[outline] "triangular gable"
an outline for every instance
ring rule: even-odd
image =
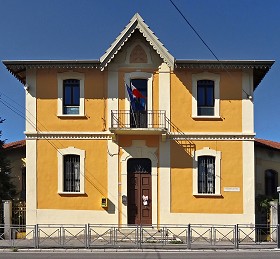
[[[159,40],[145,23],[141,16],[137,12],[132,18],[129,23],[107,50],[104,55],[100,59],[101,67],[102,71],[110,62],[122,47],[127,40],[128,40],[135,30],[135,29],[139,29],[139,30],[145,38],[164,61],[170,68],[174,69],[174,58]]]

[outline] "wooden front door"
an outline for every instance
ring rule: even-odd
[[[128,220],[128,224],[148,225],[152,225],[152,200],[151,177],[151,159],[139,158],[134,159],[132,158],[128,160],[127,165],[128,170],[127,177],[127,206]]]

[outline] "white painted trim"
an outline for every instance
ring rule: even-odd
[[[197,81],[202,80],[213,80],[214,82],[214,96],[215,100],[214,109],[214,117],[218,118],[219,116],[220,118],[220,75],[207,72],[202,72],[204,73],[193,74],[192,77],[192,116],[195,118],[199,117],[200,118],[207,118],[211,116],[199,116],[197,113]]]
[[[85,101],[84,92],[84,87],[85,75],[82,73],[75,72],[69,71],[70,72],[59,73],[57,74],[58,90],[58,100],[57,105],[58,103],[57,112],[57,116],[67,116],[72,117],[71,115],[63,113],[63,80],[70,79],[75,79],[80,80],[80,99],[79,114],[72,115],[75,116],[84,116],[85,114],[85,108],[84,99]]]
[[[109,70],[108,73],[108,95],[107,106],[108,104],[107,111],[107,123],[106,127],[108,130],[111,126],[111,111],[114,110],[118,110],[118,102],[119,98],[118,85],[118,72]]]
[[[133,140],[131,147],[125,148],[123,149],[123,153],[121,157],[121,177],[122,195],[127,196],[127,160],[130,158],[147,158],[151,160],[152,166],[151,176],[152,180],[152,224],[157,224],[158,216],[158,206],[157,177],[158,176],[157,171],[158,161],[156,153],[158,148],[151,148],[146,146],[144,140]],[[122,203],[122,224],[127,224],[128,217],[127,216],[127,207]]]
[[[202,194],[198,192],[198,157],[201,156],[210,156],[215,157],[215,195],[220,195],[221,193],[221,174],[220,170],[221,156],[221,151],[219,151],[213,150],[207,147],[202,148],[204,149],[194,151],[193,168],[193,195],[200,195]],[[207,194],[203,194],[203,196],[207,196]]]
[[[148,95],[147,104],[147,110],[153,110],[153,75],[152,73],[140,72],[132,72],[130,73],[125,73],[125,84],[130,85],[130,80],[133,79],[147,79],[147,91]],[[125,88],[126,95],[125,104],[125,110],[130,110],[130,104],[128,94]],[[148,120],[148,125],[152,125],[153,124],[149,121]],[[150,119],[150,116],[148,116],[148,119]],[[127,118],[130,119],[130,116]]]
[[[32,132],[36,132],[37,130],[37,100],[37,96],[36,91],[37,93],[36,78],[36,70],[29,70],[29,68],[26,72],[26,85],[28,85],[28,86],[25,91],[26,91],[26,131]]]
[[[243,88],[242,95],[242,132],[245,133],[250,133],[254,132],[254,114],[253,93],[253,71],[251,70],[244,70],[242,74],[242,90]]]
[[[85,192],[85,150],[81,150],[74,147],[67,147],[69,148],[59,149],[57,150],[58,164],[58,193],[61,194],[74,194],[72,193],[79,194],[84,194]],[[79,155],[80,157],[80,192],[64,192],[63,189],[64,175],[63,156],[65,155]]]
[[[243,164],[243,208],[244,214],[251,218],[250,222],[254,224],[255,222],[255,163],[254,146],[254,142],[253,140],[251,141],[244,141],[242,142]]]
[[[170,73],[171,73],[170,69],[167,64],[163,63],[161,64],[159,71],[159,110],[162,110],[166,112],[166,117],[170,119],[171,119],[170,115],[171,103],[171,80]],[[170,127],[169,123],[165,126]]]
[[[36,211],[37,211],[37,141],[35,140],[26,140],[26,225],[33,225],[38,223]]]

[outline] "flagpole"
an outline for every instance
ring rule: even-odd
[[[136,121],[133,109],[131,102],[130,96],[128,92],[128,91],[127,87],[128,88],[127,84],[125,84],[128,97],[131,109],[133,118],[135,125],[136,127]]]

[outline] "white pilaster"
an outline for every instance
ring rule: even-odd
[[[171,96],[170,93],[171,89],[170,81],[171,83],[170,73],[170,69],[166,63],[162,63],[159,70],[159,110],[167,111],[166,112],[166,117],[170,119],[170,108]],[[165,125],[168,126],[170,125]]]
[[[32,133],[37,131],[37,123],[36,94],[36,70],[27,70],[26,73],[26,122],[26,131]]]
[[[254,119],[253,98],[253,74],[251,70],[245,70],[247,71],[243,71],[242,78],[242,132],[245,133],[253,133],[254,131]]]
[[[37,224],[37,140],[26,140],[26,224],[29,225]]]
[[[159,159],[159,184],[160,188],[159,193],[159,208],[160,214],[159,219],[159,223],[161,224],[180,223],[176,221],[172,222],[172,219],[170,219],[171,207],[171,173],[170,166],[171,168],[170,157],[170,143],[171,142],[168,141],[164,142],[160,142]]]
[[[118,94],[119,96],[118,89],[118,72],[109,70],[108,73],[108,98],[107,121],[107,128],[108,130],[111,126],[111,111],[114,110],[118,110]]]
[[[108,149],[107,156],[108,184],[108,200],[109,198],[108,212],[113,216],[111,224],[118,224],[118,213],[119,209],[118,202],[118,198],[122,199],[120,198],[122,197],[118,197],[118,166],[119,168],[118,153],[119,149],[117,144],[111,140],[107,140]]]
[[[255,222],[255,173],[254,146],[254,142],[253,140],[251,141],[243,141],[243,174],[243,214],[248,218],[250,218],[250,223],[254,224]]]

